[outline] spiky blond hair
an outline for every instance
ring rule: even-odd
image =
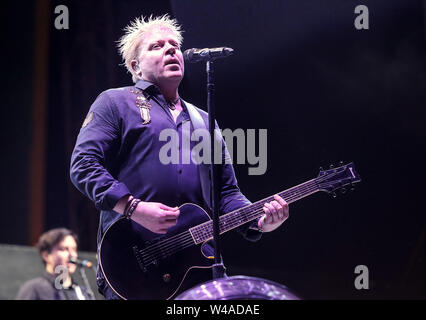
[[[131,61],[136,59],[138,55],[140,45],[143,42],[145,33],[153,27],[166,28],[175,33],[179,46],[182,44],[183,40],[182,31],[181,27],[176,20],[171,18],[168,14],[160,16],[154,18],[152,14],[149,18],[142,16],[137,18],[124,28],[124,34],[118,42],[118,46],[119,52],[124,62],[124,64],[127,69],[132,75],[133,82],[137,82],[137,75],[132,68]]]

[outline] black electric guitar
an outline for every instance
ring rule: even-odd
[[[109,227],[102,238],[99,255],[101,269],[108,283],[115,293],[124,299],[140,299],[157,300],[172,299],[182,292],[200,283],[211,280],[213,257],[209,257],[204,254],[202,248],[207,242],[213,238],[213,223],[208,214],[199,206],[188,203],[180,206],[180,213],[177,224],[164,235],[154,233],[134,222],[125,218],[120,218]],[[321,170],[317,178],[311,180],[286,190],[278,194],[289,204],[319,191],[331,193],[337,190],[361,181],[359,176],[355,171],[353,162],[330,170]],[[263,215],[263,204],[274,200],[272,196],[250,205],[220,216],[219,229],[221,234],[240,226]]]

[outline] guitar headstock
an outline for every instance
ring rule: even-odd
[[[346,190],[345,187],[350,186],[361,181],[361,178],[355,170],[353,161],[352,163],[338,166],[340,167],[332,168],[328,170],[320,170],[318,177],[314,180],[317,184],[320,191],[324,191],[328,193],[334,193],[335,190],[341,189]]]

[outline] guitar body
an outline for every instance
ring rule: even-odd
[[[188,229],[196,225],[209,221],[211,219],[202,208],[193,204],[185,204],[180,207],[180,214],[177,224],[164,235],[160,235],[150,231],[131,220],[120,218],[109,227],[102,238],[99,255],[101,269],[107,282],[114,292],[123,299],[140,300],[159,300],[170,299],[182,292],[198,284],[212,279],[212,260],[203,254],[201,245],[192,245],[167,256],[171,240],[188,242],[193,241]],[[164,239],[169,239],[167,245],[159,246]],[[137,254],[145,250],[147,254]]]
[[[168,230],[167,234],[161,235],[153,233],[131,220],[121,218],[112,224],[105,233],[100,244],[99,254],[100,266],[106,280],[115,293],[124,299],[140,299],[157,300],[172,299],[180,293],[201,283],[212,279],[212,266],[213,260],[203,253],[203,248],[209,240],[213,238],[213,224],[210,218],[202,208],[193,204],[185,204],[180,207],[180,214],[176,225]],[[361,181],[352,163],[328,170],[321,170],[318,177],[284,191],[279,194],[288,204],[320,191],[331,193],[341,188]],[[271,196],[252,204],[219,216],[220,233],[226,232],[262,216],[264,212],[262,208],[265,203],[275,199]]]

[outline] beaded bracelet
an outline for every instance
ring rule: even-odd
[[[133,213],[137,206],[141,201],[142,200],[134,198],[131,203],[131,204],[128,209],[128,210],[124,212],[124,216],[126,219],[130,219]]]
[[[132,196],[130,196],[130,198],[127,202],[125,207],[123,211],[123,214],[127,211],[130,206],[132,202],[135,198]]]

